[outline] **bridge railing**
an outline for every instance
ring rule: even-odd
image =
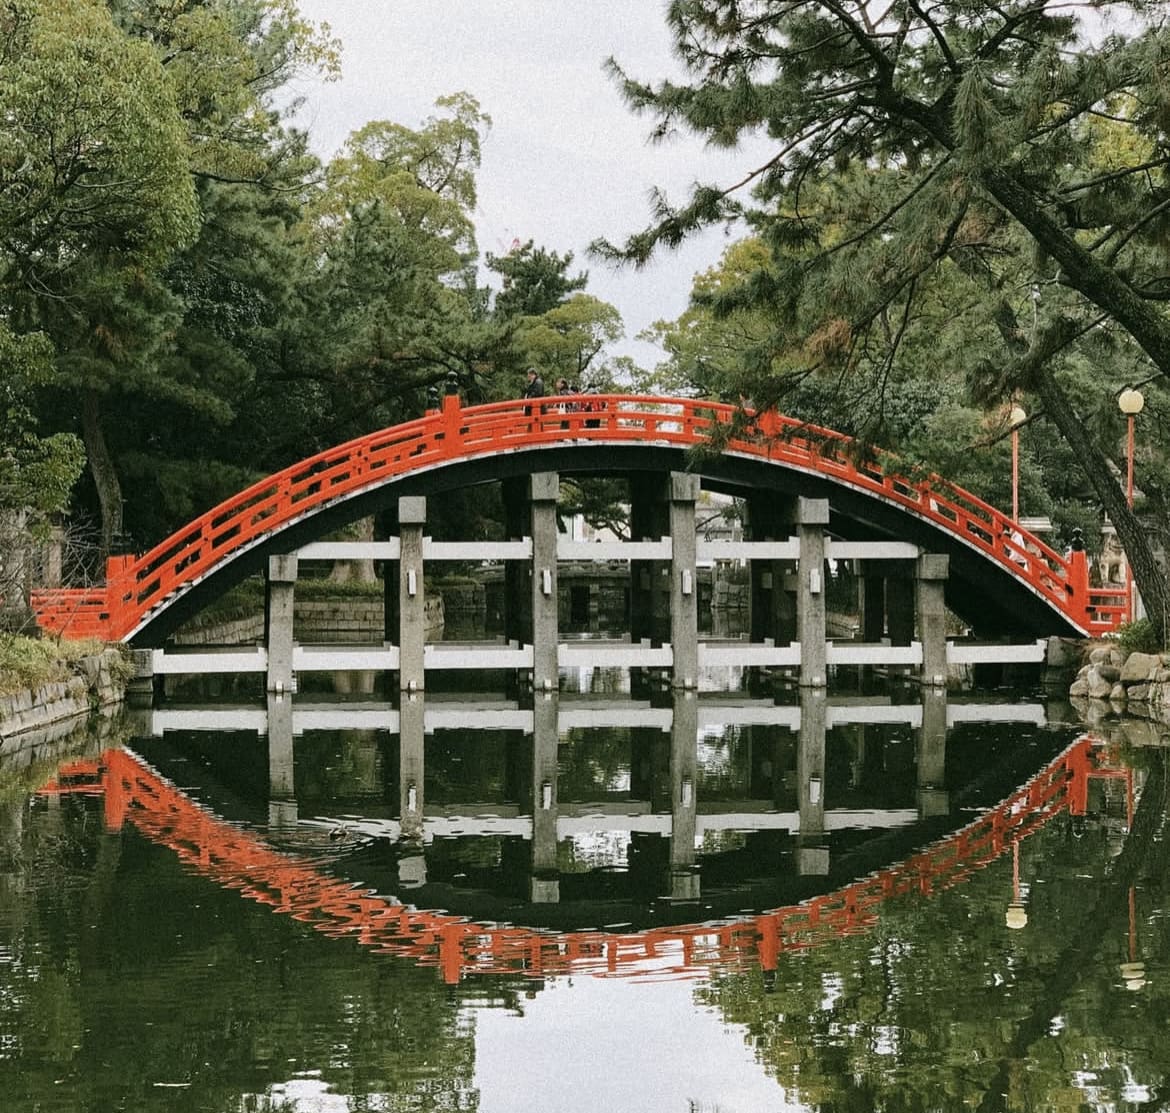
[[[352,938],[382,954],[406,957],[423,966],[438,966],[449,983],[467,976],[545,972],[666,977],[691,973],[705,966],[757,963],[774,970],[783,951],[804,950],[875,927],[886,902],[911,895],[928,896],[958,885],[1061,814],[1084,815],[1091,779],[1125,777],[1131,785],[1132,774],[1098,738],[1085,734],[1005,799],[962,828],[902,860],[837,889],[786,906],[724,920],[623,931],[553,931],[473,921],[448,913],[416,908],[334,876],[308,857],[278,852],[256,834],[233,825],[194,800],[128,750],[108,750],[100,758],[67,764],[38,794],[103,795],[106,828],[116,833],[128,819],[151,840],[171,848],[189,868],[244,897],[300,919],[329,936]]]
[[[1114,629],[1125,613],[1125,589],[1090,589],[1084,553],[1063,556],[990,505],[937,476],[911,477],[900,473],[895,456],[867,451],[847,436],[770,411],[755,414],[727,404],[688,399],[619,395],[579,395],[461,407],[457,396],[448,396],[440,409],[400,425],[378,431],[317,454],[257,482],[203,514],[139,558],[119,558],[108,565],[106,589],[41,591],[34,595],[33,607],[43,628],[71,636],[97,636],[116,641],[129,636],[153,609],[197,582],[223,562],[310,513],[411,471],[468,458],[564,442],[663,443],[686,448],[704,447],[766,459],[830,479],[896,505],[956,535],[1019,578],[1087,633]]]

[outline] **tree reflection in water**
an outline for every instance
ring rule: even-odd
[[[573,976],[634,977],[692,977],[695,1008],[718,1010],[789,1099],[811,1109],[1156,1108],[1167,1067],[1151,1028],[1165,1013],[1163,964],[1165,777],[1161,751],[1126,752],[1092,737],[1075,741],[996,805],[971,813],[977,784],[994,788],[991,766],[1020,760],[989,744],[961,784],[948,751],[946,819],[910,781],[920,822],[870,833],[822,825],[829,870],[797,880],[818,890],[787,904],[710,921],[719,877],[748,897],[772,891],[729,866],[729,849],[781,845],[715,828],[694,835],[702,895],[673,902],[653,893],[644,915],[671,920],[637,930],[557,929],[556,918],[581,914],[579,902],[508,898],[512,909],[544,914],[544,924],[479,922],[460,911],[431,911],[405,888],[361,883],[378,856],[393,881],[403,849],[381,837],[396,821],[373,802],[397,799],[393,742],[367,734],[353,741],[364,756],[313,774],[330,747],[298,735],[295,802],[301,809],[324,786],[349,804],[366,797],[368,809],[347,819],[345,838],[330,842],[325,823],[269,824],[254,798],[270,789],[253,747],[234,754],[244,774],[233,794],[219,789],[207,738],[146,745],[173,768],[171,780],[123,748],[66,766],[32,802],[3,800],[5,912],[0,913],[0,1093],[18,1108],[156,1107],[160,1081],[180,1083],[193,1108],[242,1108],[246,1093],[305,1109],[313,1086],[352,1096],[358,1109],[375,1093],[424,1107],[475,1108],[475,1016],[483,1007],[524,1011],[524,1000]],[[556,804],[565,818],[599,785],[678,817],[671,750],[629,731],[592,754],[583,737],[562,736]],[[713,762],[694,771],[699,798],[768,792],[774,814],[793,793],[794,745],[771,746],[745,728],[707,741]],[[855,761],[837,761],[831,736],[824,772],[831,821],[834,790],[861,804],[867,763],[889,804],[901,802],[867,729],[842,730]],[[527,781],[535,795],[519,819],[541,803],[533,772],[503,734],[481,748],[471,781],[489,798]],[[462,833],[419,848],[432,875],[415,893],[438,892],[438,873],[451,899],[479,900],[455,883],[474,835]],[[440,767],[427,785],[428,806],[437,809],[460,747],[451,738],[427,757]],[[792,872],[802,843],[796,811],[786,856],[754,869]],[[496,834],[486,864],[515,856],[515,836]],[[671,868],[671,852],[649,851],[658,885]],[[279,1081],[330,1062],[323,1080]],[[945,821],[957,829],[916,848]],[[643,774],[627,770],[640,752],[649,755]],[[896,861],[874,858],[892,848],[911,848]]]

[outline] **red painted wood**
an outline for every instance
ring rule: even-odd
[[[913,855],[835,891],[728,923],[699,923],[616,933],[600,931],[553,932],[499,924],[476,924],[460,916],[418,909],[323,873],[311,859],[276,851],[257,836],[214,815],[125,749],[106,750],[98,760],[66,766],[39,792],[45,795],[106,793],[106,821],[115,832],[128,820],[151,839],[172,849],[183,862],[218,884],[335,937],[351,937],[376,951],[438,968],[447,982],[482,974],[591,974],[596,976],[695,977],[706,967],[774,968],[782,951],[805,949],[873,928],[886,901],[908,895],[934,895],[961,883],[1061,813],[1082,814],[1090,779],[1132,776],[1100,738],[1085,734],[1010,796],[960,830]]]
[[[512,401],[462,408],[456,395],[444,397],[442,408],[418,419],[372,433],[306,459],[256,483],[202,515],[140,557],[109,561],[105,588],[44,590],[33,593],[32,607],[43,629],[68,637],[99,637],[111,642],[128,638],[156,608],[239,552],[303,516],[421,468],[564,442],[655,443],[690,448],[724,436],[726,453],[762,459],[826,477],[900,507],[955,534],[1028,585],[1087,635],[1115,630],[1125,616],[1125,588],[1089,589],[1087,571],[1028,533],[995,508],[937,476],[912,478],[896,473],[896,457],[880,454],[862,458],[855,442],[841,434],[772,412],[747,416],[732,405],[676,398],[611,395],[592,398],[599,410],[564,412],[562,403]]]

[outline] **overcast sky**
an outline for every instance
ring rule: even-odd
[[[342,44],[342,79],[334,84],[299,83],[306,102],[298,121],[309,130],[315,152],[327,158],[335,154],[350,132],[370,120],[388,119],[413,129],[433,113],[436,98],[463,90],[475,96],[494,123],[483,147],[476,221],[480,252],[505,253],[515,239],[574,256],[573,272],[589,270],[589,292],[617,306],[625,321],[627,340],[618,351],[651,366],[661,355],[656,348],[633,342],[637,333],[657,319],[675,317],[685,309],[693,275],[717,262],[727,242],[721,230],[710,231],[679,251],[661,256],[642,271],[617,270],[587,257],[586,246],[598,236],[619,242],[648,223],[650,187],[663,187],[672,201],[682,201],[693,181],[738,181],[751,156],[710,151],[690,136],[651,146],[647,141],[651,119],[633,115],[601,68],[611,54],[635,77],[655,81],[678,71],[663,18],[664,0],[320,0],[299,0],[300,11],[313,22],[327,21]]]

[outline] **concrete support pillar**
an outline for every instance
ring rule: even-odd
[[[557,781],[558,765],[558,729],[557,722],[559,698],[555,690],[550,692],[535,692],[533,706],[533,723],[532,804],[533,810],[532,869],[530,883],[530,898],[533,903],[555,903],[559,901],[559,874],[557,866],[557,831],[558,809]]]
[[[425,701],[422,693],[407,693],[401,698],[399,710],[399,813],[402,839],[421,843],[423,833],[425,766],[424,754],[425,732]]]
[[[888,630],[891,644],[895,646],[909,646],[914,639],[915,623],[915,594],[916,566],[906,561],[891,561],[887,572],[886,585],[886,603]]]
[[[399,687],[402,692],[422,691],[425,687],[425,670],[424,661],[426,628],[423,551],[423,530],[426,519],[426,499],[422,496],[404,496],[399,499],[398,508],[400,551],[398,586],[398,605]]]
[[[672,472],[670,478],[669,528],[672,542],[670,615],[673,661],[672,686],[676,688],[698,688],[698,590],[696,560],[695,504],[699,494],[700,483],[698,475]]]
[[[276,829],[295,827],[298,817],[294,777],[294,753],[291,696],[269,692],[267,696],[267,727],[269,774],[269,827]]]
[[[918,560],[916,578],[918,631],[923,650],[922,681],[924,685],[945,688],[947,680],[947,656],[945,590],[949,567],[949,557],[944,554],[921,554]]]
[[[944,688],[924,687],[922,694],[922,726],[919,734],[917,750],[917,802],[920,819],[949,813],[949,794],[946,788],[945,767],[947,728],[947,694]]]
[[[266,589],[266,601],[267,691],[290,694],[296,689],[292,663],[294,640],[293,624],[294,618],[294,596],[298,561],[295,554],[270,556],[268,563]]]
[[[697,773],[698,699],[693,690],[676,690],[673,697],[670,760],[672,814],[669,875],[669,897],[676,901],[696,901],[700,895],[700,878],[695,866],[695,847],[697,804]]]
[[[153,705],[155,682],[153,667],[153,654],[151,649],[131,649],[126,653],[132,673],[126,684],[126,701],[130,708],[137,709],[147,709]]]
[[[798,628],[801,651],[800,686],[824,688],[827,684],[826,611],[825,580],[825,528],[829,522],[829,504],[827,500],[800,497],[797,507],[797,534],[799,542],[799,588],[797,596]]]
[[[827,694],[824,688],[802,688],[800,694],[801,720],[798,741],[797,764],[797,793],[799,816],[799,829],[795,858],[798,873],[802,876],[823,876],[829,873],[829,851],[825,829],[825,778]]]
[[[558,673],[557,650],[559,631],[558,622],[556,505],[559,492],[559,478],[556,472],[534,473],[530,478],[529,495],[531,508],[532,564],[531,596],[533,663],[533,688],[538,691],[558,691]]]

